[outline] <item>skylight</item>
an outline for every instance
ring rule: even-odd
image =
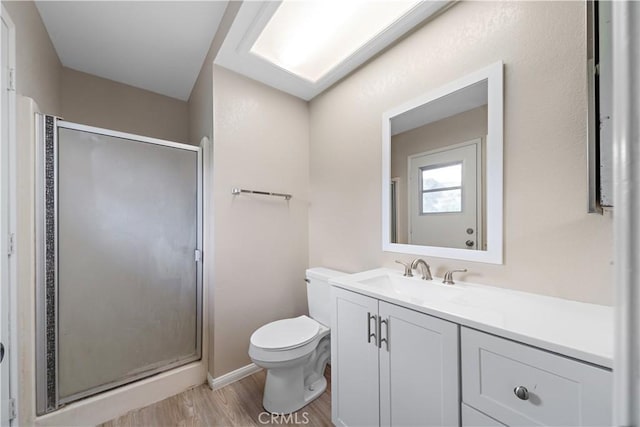
[[[364,45],[376,37],[422,1],[395,0],[391,1],[351,0],[338,1],[324,0],[312,0],[306,1],[284,0],[273,15],[252,47],[250,52],[308,81],[315,83]]]

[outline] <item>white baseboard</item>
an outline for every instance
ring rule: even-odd
[[[253,363],[250,364],[216,378],[213,378],[210,372],[207,376],[208,386],[213,390],[220,388],[240,380],[261,370],[262,369]]]

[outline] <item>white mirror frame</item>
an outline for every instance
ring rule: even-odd
[[[436,89],[383,113],[382,123],[382,251],[421,255],[495,264],[503,264],[503,63],[499,61],[486,67]],[[488,98],[487,115],[488,127],[486,142],[486,180],[487,250],[471,250],[431,246],[426,246],[392,243],[390,225],[390,197],[389,184],[391,180],[391,119],[401,114],[447,95],[484,80],[488,81]]]

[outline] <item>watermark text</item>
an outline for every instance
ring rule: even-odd
[[[277,414],[266,412],[261,412],[258,417],[259,422],[262,424],[297,424],[304,425],[309,424],[310,421],[308,412],[295,413],[287,414]]]

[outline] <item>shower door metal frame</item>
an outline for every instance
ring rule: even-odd
[[[69,403],[163,372],[197,361],[202,359],[203,279],[203,200],[203,159],[201,147],[64,121],[58,117],[36,113],[36,297],[36,413],[41,415],[54,411]],[[57,203],[58,179],[58,132],[60,128],[69,129],[129,140],[133,143],[144,143],[197,152],[196,246],[195,258],[196,266],[196,354],[165,365],[150,369],[107,384],[60,399],[58,392],[58,308],[58,208]]]

